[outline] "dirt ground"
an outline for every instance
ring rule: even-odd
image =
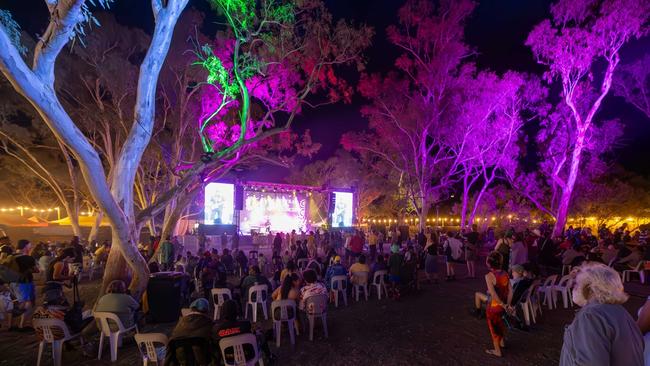
[[[527,365],[558,365],[564,326],[570,323],[577,308],[549,310],[545,308],[541,320],[529,331],[512,331],[507,338],[507,348],[501,360],[487,354],[483,351],[491,345],[487,323],[469,315],[475,290],[484,291],[485,285],[481,275],[486,269],[478,269],[480,279],[466,279],[438,284],[424,285],[420,293],[405,296],[398,302],[386,299],[378,301],[375,294],[369,301],[349,301],[349,306],[330,307],[328,315],[329,338],[324,340],[321,328],[317,325],[314,342],[310,342],[305,334],[298,335],[295,347],[290,346],[287,333],[283,334],[282,346],[278,349],[272,344],[271,349],[278,357],[277,365]],[[37,341],[33,333],[8,332],[3,328],[0,332],[0,366],[36,365]],[[110,365],[107,348],[101,361],[97,361],[97,336],[84,355],[79,347],[63,353],[63,365]],[[632,295],[625,307],[634,315],[650,292],[649,287],[637,283],[627,285],[628,292]],[[118,360],[114,365],[138,365],[142,362],[138,351],[133,342],[127,340],[119,351]],[[80,285],[82,296],[90,304],[96,293],[98,285],[96,281]],[[163,332],[169,334],[174,324],[153,324],[145,327],[141,332]],[[51,365],[49,347],[43,358],[44,365]],[[465,272],[461,270],[459,274],[461,279]],[[265,326],[270,328],[271,324],[267,322]]]

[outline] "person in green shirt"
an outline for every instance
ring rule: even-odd
[[[96,312],[109,312],[117,315],[125,328],[132,327],[138,319],[136,319],[136,313],[140,305],[136,300],[127,293],[126,284],[120,280],[114,280],[107,286],[107,293],[100,298],[99,299],[94,310]]]
[[[161,244],[160,253],[160,260],[162,267],[166,270],[173,270],[172,265],[173,267],[174,255],[174,248],[169,236],[166,236],[165,241]]]

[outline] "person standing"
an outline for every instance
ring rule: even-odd
[[[507,272],[501,269],[503,259],[500,253],[496,252],[491,252],[486,259],[486,264],[490,271],[485,277],[486,283],[490,297],[487,302],[486,315],[488,326],[490,331],[494,349],[486,350],[486,353],[502,358],[502,348],[505,347],[505,341],[506,327],[503,316],[506,311],[511,309],[512,293],[512,289]]]
[[[239,248],[239,242],[240,238],[239,235],[238,228],[236,228],[233,234],[232,239],[232,249],[234,250],[238,250]]]
[[[173,265],[174,259],[174,248],[169,236],[166,236],[165,240],[160,245],[160,261],[163,271],[171,270]]]
[[[378,236],[376,231],[374,230],[373,230],[369,233],[368,238],[369,254],[371,263],[372,262],[374,262],[376,257],[378,241]]]

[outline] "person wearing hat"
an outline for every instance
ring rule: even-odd
[[[208,299],[203,298],[199,298],[190,303],[190,313],[180,318],[177,324],[173,330],[170,339],[189,338],[198,337],[207,339],[211,342],[215,340],[214,336],[215,332],[213,332],[214,324],[209,314],[210,307]]]
[[[170,337],[165,358],[165,365],[183,365],[188,363],[188,359],[194,359],[196,364],[217,364],[219,349],[214,324],[209,314],[209,302],[204,298],[199,298],[190,304],[190,313],[180,318]],[[192,353],[192,357],[184,353],[190,350]]]
[[[329,290],[330,289],[331,283],[331,279],[335,276],[347,276],[348,272],[346,268],[341,264],[341,257],[337,255],[337,256],[333,257],[333,263],[327,270],[325,278],[325,284]]]

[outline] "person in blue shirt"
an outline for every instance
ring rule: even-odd
[[[331,279],[335,276],[347,276],[347,269],[341,264],[341,260],[340,256],[335,256],[333,259],[333,263],[327,270],[325,278],[325,283],[328,289],[330,289],[331,283]]]

